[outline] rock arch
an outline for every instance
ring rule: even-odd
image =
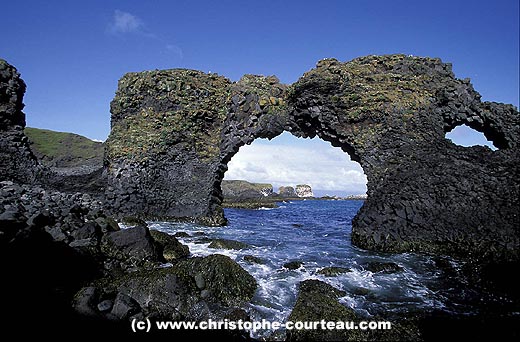
[[[516,108],[510,105],[482,102],[468,80],[456,80],[450,66],[437,59],[395,55],[361,57],[345,63],[332,59],[323,60],[292,85],[279,84],[278,78],[248,75],[235,83],[215,74],[180,69],[126,74],[120,81],[117,93],[111,105],[112,129],[108,140],[105,161],[109,185],[106,195],[114,213],[121,216],[134,215],[150,218],[192,219],[205,224],[217,225],[226,223],[220,207],[221,198],[220,184],[229,161],[242,145],[250,143],[257,138],[273,138],[285,130],[299,137],[318,137],[341,148],[363,167],[368,179],[368,200],[353,221],[353,242],[361,247],[387,251],[404,251],[415,250],[508,259],[518,257],[520,219],[518,215],[519,183],[515,175],[518,171],[519,114]],[[463,123],[482,132],[500,149],[496,154],[484,147],[462,148],[446,140],[444,133]]]

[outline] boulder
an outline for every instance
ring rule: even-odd
[[[178,241],[175,237],[169,234],[159,231],[155,230],[151,230],[150,232],[153,238],[158,244],[164,258],[168,262],[172,262],[178,259],[188,257],[190,254],[188,246],[184,245]]]
[[[251,255],[246,255],[243,257],[244,261],[246,261],[250,263],[257,264],[265,264],[265,261],[262,259],[258,257]]]
[[[318,280],[313,279],[300,282],[296,303],[291,313],[288,318],[288,321],[314,322],[323,320],[333,322],[341,322],[358,321],[359,319],[355,312],[351,309],[339,303],[337,299],[346,294],[346,293]],[[287,330],[287,341],[347,341],[365,340],[364,335],[358,330],[327,330],[323,329],[309,330]]]
[[[162,260],[147,226],[137,226],[132,228],[124,229],[115,232],[111,232],[104,235],[101,241],[101,251],[108,257],[129,265],[136,266],[142,265],[148,261],[152,262]]]
[[[374,273],[384,273],[389,274],[393,273],[402,272],[403,268],[395,263],[391,262],[387,262],[371,261],[373,262],[368,262],[365,266],[366,269]]]
[[[316,279],[311,279],[300,282],[296,303],[291,313],[288,318],[288,321],[297,322],[320,322],[323,320],[327,322],[351,322],[358,324],[362,321],[389,321],[382,317],[372,316],[369,318],[358,315],[355,311],[341,304],[338,299],[347,293]],[[368,330],[355,329],[333,330],[325,330],[320,327],[315,330],[311,329],[303,330],[287,330],[287,341],[423,341],[422,336],[415,319],[405,317],[398,320],[390,320],[391,325],[391,329]]]
[[[352,271],[351,269],[343,267],[339,267],[332,266],[328,267],[325,267],[319,270],[318,270],[317,274],[323,275],[327,277],[334,277],[341,274],[347,273]]]
[[[239,241],[224,239],[213,239],[208,247],[210,248],[219,249],[230,249],[237,250],[246,249],[250,247],[248,244]]]
[[[116,296],[111,309],[110,313],[118,319],[122,320],[126,319],[140,311],[140,307],[138,303],[132,298],[120,292]],[[98,304],[98,310],[100,310]]]
[[[285,268],[291,270],[296,270],[303,266],[303,262],[298,260],[294,261],[291,261],[284,264],[283,263],[283,268]]]
[[[251,300],[257,287],[256,281],[252,276],[233,260],[226,256],[217,254],[213,254],[203,258],[193,258],[182,260],[174,265],[175,269],[180,271],[184,274],[197,275],[203,279],[205,284],[204,290],[209,291],[209,298],[226,306],[239,305],[244,302]]]
[[[199,257],[180,260],[171,267],[151,269],[143,269],[114,278],[107,278],[94,282],[91,286],[81,290],[76,296],[80,305],[75,305],[76,309],[89,314],[93,312],[97,315],[102,315],[106,318],[126,319],[139,312],[157,317],[180,318],[195,320],[205,319],[219,315],[222,319],[229,308],[237,307],[250,300],[254,295],[257,285],[253,277],[227,256],[215,254],[203,258]],[[109,312],[109,303],[113,303]]]

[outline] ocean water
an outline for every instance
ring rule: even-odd
[[[474,309],[464,301],[469,293],[460,290],[466,285],[447,276],[442,268],[438,268],[438,260],[429,256],[409,253],[397,254],[385,254],[362,250],[352,245],[350,241],[352,219],[362,205],[362,201],[306,200],[280,203],[279,208],[254,210],[226,209],[225,214],[229,221],[229,226],[210,228],[184,223],[151,222],[149,227],[172,234],[185,231],[193,237],[178,239],[189,247],[192,255],[201,256],[217,253],[229,256],[255,277],[259,287],[248,310],[253,319],[285,322],[295,303],[298,284],[305,279],[319,279],[345,291],[346,295],[340,299],[343,304],[355,310],[359,315],[367,317],[378,315],[389,317],[405,312],[410,313],[427,310],[440,310],[449,312],[470,313]],[[242,241],[252,247],[240,250],[209,249],[207,239],[220,238]],[[403,271],[390,274],[369,272],[366,263],[375,262],[393,262],[402,267]],[[325,277],[316,272],[327,266],[347,267],[352,271],[335,277]],[[296,271],[283,268],[283,264],[291,261],[301,261],[304,265]],[[244,255],[252,255],[262,259],[265,264],[253,264],[244,260]],[[453,260],[443,258],[443,264],[455,271],[460,266]],[[270,332],[259,332],[258,338]]]

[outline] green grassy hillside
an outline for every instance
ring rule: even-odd
[[[252,183],[242,180],[223,180],[221,185],[224,197],[227,198],[262,198],[268,195],[273,193],[273,186],[270,184],[256,183]]]
[[[38,158],[41,162],[49,166],[58,167],[73,167],[87,164],[91,165],[96,164],[102,165],[104,147],[103,143],[93,141],[85,137],[71,133],[59,132],[43,129],[25,127],[25,133],[30,141],[32,151]]]

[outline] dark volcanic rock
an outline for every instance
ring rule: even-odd
[[[347,293],[318,280],[311,279],[300,282],[298,295],[296,303],[287,321],[298,322],[320,322],[323,320],[326,322],[351,322],[357,325],[362,321],[367,321],[367,318],[358,315],[351,309],[338,302],[338,299]],[[322,329],[319,325],[317,329],[287,330],[287,341],[421,341],[423,340],[420,330],[415,321],[406,318],[391,322],[391,329],[387,330],[335,329]],[[371,317],[370,321],[387,321],[386,319],[379,317]]]
[[[0,181],[7,180],[15,181],[23,183],[32,183],[40,176],[42,169],[39,165],[29,146],[29,142],[23,131],[25,124],[25,115],[22,111],[24,107],[23,98],[26,88],[24,81],[20,77],[18,71],[4,60],[0,58]]]
[[[191,235],[185,232],[181,232],[183,231],[179,232],[176,232],[174,235],[174,237],[179,238],[187,238],[191,237]]]
[[[265,262],[264,260],[258,257],[251,255],[246,255],[243,257],[244,261],[246,261],[250,263],[259,264],[264,264]]]
[[[303,262],[301,261],[291,261],[284,264],[283,267],[284,268],[291,270],[296,270],[303,266]]]
[[[213,239],[208,247],[210,248],[219,249],[230,249],[239,250],[249,248],[249,245],[245,243],[233,240],[223,239]]]
[[[138,226],[109,233],[104,236],[101,243],[101,251],[107,256],[116,260],[118,260],[127,264],[129,263],[136,266],[140,266],[149,261],[160,261],[161,259],[158,251],[149,230],[147,226]]]
[[[240,147],[258,138],[273,138],[286,130],[299,137],[318,137],[340,148],[361,164],[368,179],[368,198],[353,221],[352,243],[364,248],[393,252],[422,251],[489,260],[518,260],[520,243],[518,201],[520,196],[518,152],[519,132],[519,113],[514,106],[482,101],[468,80],[456,79],[449,65],[438,59],[399,55],[361,57],[345,63],[332,59],[323,60],[291,86],[281,85],[276,78],[247,75],[235,83],[217,75],[187,70],[169,70],[127,74],[121,79],[117,93],[112,103],[112,131],[107,143],[106,168],[110,187],[107,194],[116,215],[138,214],[143,217],[162,217],[191,218],[206,224],[224,224],[221,208],[222,194],[220,185],[228,163]],[[461,148],[445,138],[445,133],[463,123],[485,134],[499,149],[495,152],[483,147]]]
[[[298,322],[312,322],[324,320],[330,322],[341,322],[358,321],[358,317],[353,310],[339,303],[338,299],[346,293],[318,280],[311,279],[300,282],[298,295],[296,303],[287,321]],[[287,340],[292,341],[312,340],[317,341],[334,341],[347,340],[351,341],[360,340],[365,340],[364,335],[358,330],[348,330],[304,329],[302,330],[288,330],[287,335]]]
[[[114,316],[118,319],[126,319],[131,315],[140,312],[144,314],[177,319],[196,320],[219,317],[223,318],[228,313],[227,309],[239,306],[253,297],[257,284],[253,277],[227,256],[215,254],[203,258],[199,257],[180,260],[171,267],[137,271],[127,274],[115,279],[103,279],[80,291],[76,297],[76,309],[87,313],[101,315],[100,304],[107,300],[114,301],[110,316],[104,316],[108,318]]]
[[[338,275],[341,274],[347,273],[352,271],[351,269],[343,267],[336,267],[332,266],[330,267],[325,267],[321,269],[317,272],[318,274],[323,275],[327,277],[333,277]]]
[[[403,268],[395,263],[391,262],[380,262],[374,261],[366,264],[366,269],[374,273],[395,273],[403,271]]]
[[[206,296],[211,299],[227,306],[239,305],[244,302],[251,300],[257,288],[257,284],[254,278],[238,264],[227,256],[217,254],[213,254],[203,258],[193,258],[182,260],[173,266],[174,268],[180,270],[186,274],[189,274],[195,277],[199,274],[204,280],[205,286],[203,291],[207,290]]]
[[[166,233],[155,230],[151,230],[150,232],[153,238],[159,245],[163,255],[164,259],[168,262],[172,262],[178,259],[184,258],[189,256],[190,254],[188,246],[184,245],[178,241],[175,237]]]

